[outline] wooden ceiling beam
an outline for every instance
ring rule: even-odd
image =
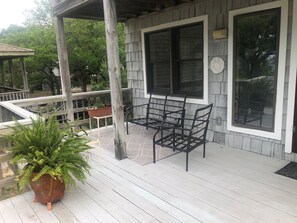
[[[148,3],[141,4],[137,4],[129,5],[131,4],[125,5],[121,3],[118,3],[117,6],[117,11],[121,12],[126,11],[131,11],[138,12],[137,14],[139,14],[139,12],[145,11],[152,11],[156,10],[156,5],[152,4],[146,4]]]
[[[120,2],[126,5],[132,5],[139,4],[144,6],[145,5],[154,5],[155,9],[157,6],[158,8],[163,7],[168,7],[176,5],[177,1],[175,0],[118,0],[117,3],[118,4]]]
[[[63,1],[57,4],[53,7],[54,14],[57,16],[62,16],[65,14],[67,14],[72,12],[79,8],[90,4],[96,2],[96,0],[65,0],[67,1]]]
[[[53,9],[56,16],[71,18],[94,19],[99,20],[103,19],[103,0],[66,0],[58,2],[54,5]],[[150,13],[152,12],[161,10],[165,8],[174,6],[179,4],[192,2],[194,0],[116,0],[116,4],[117,12],[120,18],[119,22],[120,21],[125,21],[127,19]]]
[[[117,2],[135,3],[137,2],[139,3],[143,3],[158,4],[173,4],[177,1],[175,0],[118,0]]]

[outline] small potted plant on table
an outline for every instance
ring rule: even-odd
[[[63,198],[65,187],[75,186],[75,178],[79,181],[84,182],[90,167],[83,153],[90,148],[87,144],[89,140],[74,133],[71,125],[66,125],[61,129],[55,115],[46,120],[40,117],[36,120],[32,120],[32,126],[24,126],[17,122],[12,128],[13,132],[7,137],[12,143],[11,151],[12,157],[11,163],[16,164],[25,164],[20,173],[19,180],[19,186],[21,190],[29,183],[35,194],[35,201],[47,204],[48,209],[51,210],[52,203]]]

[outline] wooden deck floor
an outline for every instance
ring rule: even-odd
[[[0,223],[29,222],[61,223],[74,222],[84,222],[88,223],[97,222],[109,223],[114,222],[164,222],[168,223],[181,222],[229,222],[267,222],[272,223],[276,222],[297,223],[297,181],[273,173],[287,163],[286,162],[243,151],[228,148],[212,143],[207,144],[207,155],[204,160],[199,149],[192,152],[190,160],[189,172],[185,172],[185,154],[178,154],[157,162],[156,164],[140,165],[132,160],[126,159],[122,161],[115,160],[112,153],[104,149],[102,154],[98,149],[93,149],[90,163],[92,167],[91,173],[85,185],[79,184],[77,188],[66,193],[62,201],[54,204],[52,212],[47,211],[46,206],[33,202],[33,196],[31,192],[9,199],[0,202]]]

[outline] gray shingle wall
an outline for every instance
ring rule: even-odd
[[[219,56],[225,60],[225,69],[221,74],[215,75],[209,69],[209,103],[214,103],[214,107],[210,122],[208,136],[208,140],[236,148],[254,152],[277,158],[297,161],[297,155],[284,153],[286,119],[287,93],[287,87],[285,87],[283,108],[284,107],[282,130],[282,140],[276,140],[250,135],[227,131],[227,90],[228,86],[227,82],[228,76],[227,66],[228,50],[228,39],[220,40],[213,40],[212,35],[212,31],[216,29],[228,27],[228,11],[274,1],[275,0],[198,0],[191,3],[170,8],[160,12],[151,14],[127,21],[125,29],[126,41],[126,58],[128,74],[128,86],[132,88],[134,97],[133,101],[134,105],[144,104],[148,101],[144,97],[144,83],[142,53],[141,29],[189,18],[205,15],[208,15],[209,43],[208,47],[209,53],[209,63],[214,56]],[[187,113],[194,113],[195,109],[202,106],[195,104],[186,104]],[[290,36],[292,11],[289,14],[289,23],[288,46],[290,46]],[[285,84],[287,86],[289,65],[287,61]],[[146,110],[138,109],[134,114],[141,115]],[[289,8],[292,9],[292,0],[290,0]],[[287,54],[289,55],[289,48]]]

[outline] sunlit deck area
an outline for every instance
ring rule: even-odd
[[[198,149],[190,153],[189,172],[185,172],[185,154],[180,153],[160,160],[155,164],[151,163],[152,153],[151,140],[154,132],[138,126],[131,126],[131,132],[127,139],[129,159],[119,161],[115,159],[111,149],[113,134],[111,129],[103,129],[100,135],[102,151],[97,147],[91,150],[91,173],[85,185],[80,184],[74,189],[66,193],[62,201],[54,204],[51,212],[47,210],[46,206],[33,202],[33,193],[29,192],[0,202],[0,223],[25,222],[86,222],[90,223],[95,222],[171,222],[229,222],[272,222],[297,223],[297,181],[273,173],[288,163],[286,161],[278,160],[253,153],[238,150],[211,143],[207,144],[206,158],[202,159],[202,151]],[[94,129],[90,135],[95,140],[98,134]],[[159,158],[172,154],[160,151]],[[143,155],[147,158],[139,158]]]

